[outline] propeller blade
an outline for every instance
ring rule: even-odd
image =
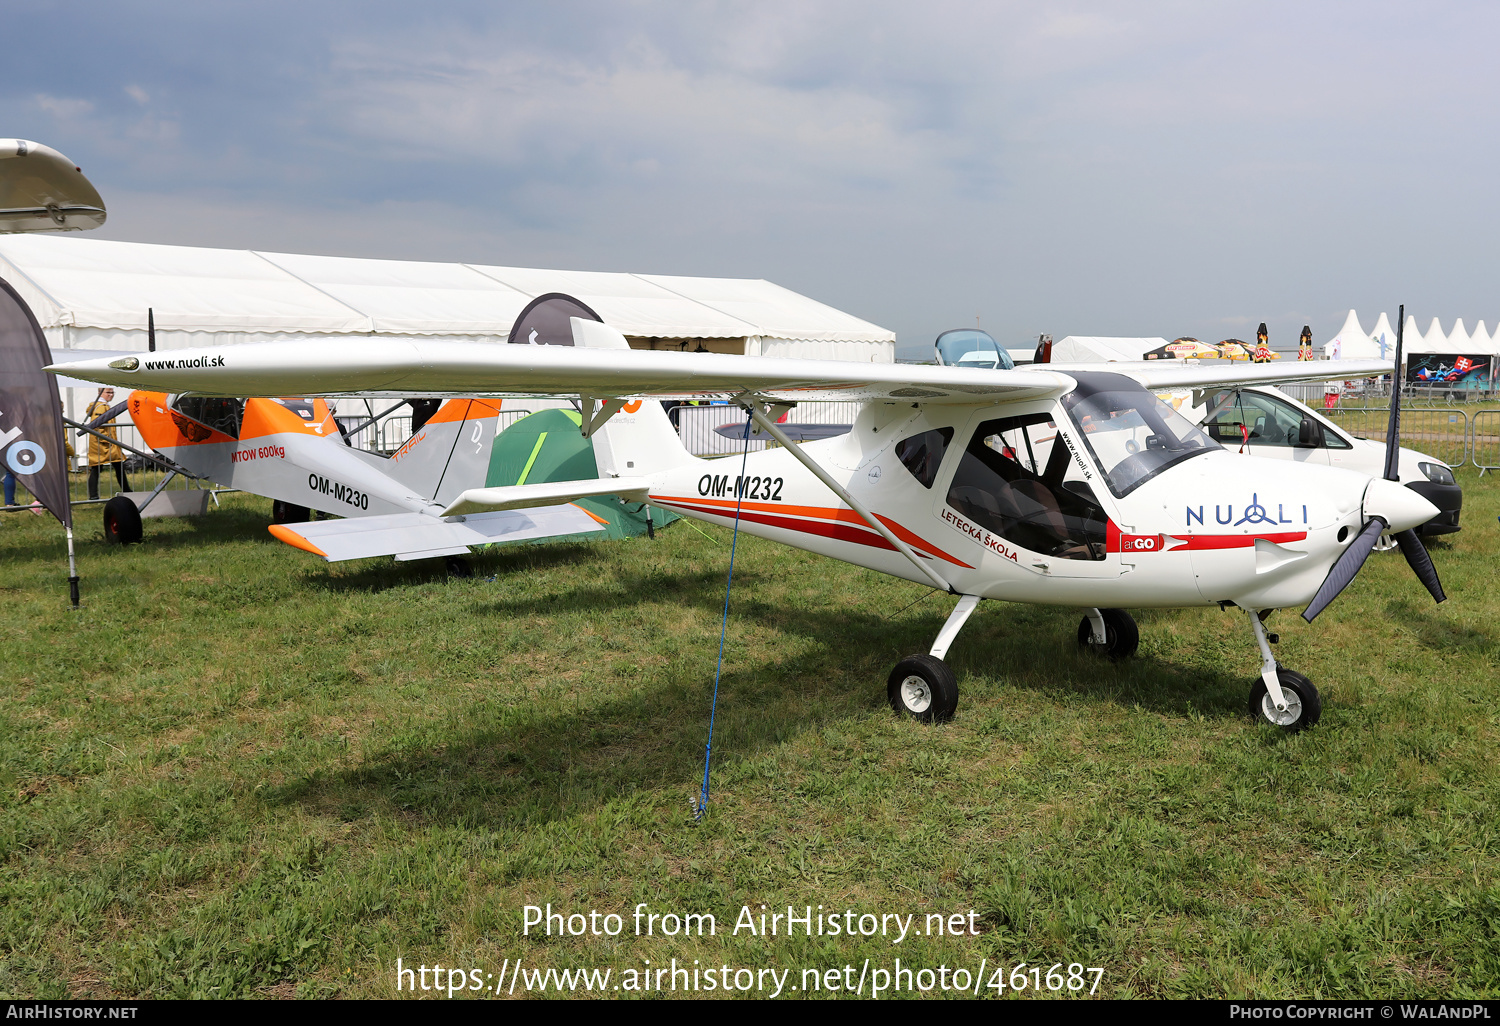
[[[1434,566],[1415,529],[1410,529],[1398,533],[1394,536],[1410,566],[1438,603],[1445,601],[1446,597]]]
[[[1398,307],[1398,322],[1394,369],[1392,376],[1392,391],[1387,433],[1386,455],[1383,475],[1386,480],[1395,481],[1399,480],[1398,464],[1399,460],[1400,395],[1403,382],[1403,353],[1404,303]]]
[[[1302,615],[1306,622],[1311,623],[1342,591],[1354,578],[1388,524],[1378,516],[1368,521],[1360,533],[1334,564],[1311,602]]]

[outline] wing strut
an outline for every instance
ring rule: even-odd
[[[895,536],[881,520],[855,499],[795,443],[790,440],[777,425],[759,398],[747,393],[736,397],[735,401],[749,412],[759,427],[768,433],[794,457],[805,466],[868,524],[888,541],[942,591],[953,594],[953,588],[905,543]]]

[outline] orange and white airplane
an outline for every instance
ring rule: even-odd
[[[387,555],[403,560],[466,554],[472,545],[598,532],[604,525],[594,514],[568,503],[460,516],[444,515],[444,510],[462,492],[484,482],[495,437],[500,429],[500,399],[451,398],[390,458],[345,445],[328,404],[321,398],[218,398],[134,390],[126,401],[130,416],[148,446],[192,475],[275,500],[272,533],[282,541],[333,561]],[[118,497],[106,507],[106,533],[119,542],[140,540],[140,516],[130,499]],[[345,519],[308,523],[311,510]]]

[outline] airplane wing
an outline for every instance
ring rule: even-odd
[[[20,139],[0,139],[0,233],[47,231],[85,230],[102,226],[107,218],[104,203],[96,189],[71,160],[51,147]]]
[[[861,363],[631,350],[616,330],[602,323],[573,318],[574,332],[585,344],[577,347],[506,345],[361,338],[358,343],[264,343],[80,361],[47,369],[72,376],[130,388],[219,396],[338,395],[448,396],[581,395],[594,399],[655,398],[729,398],[749,392],[769,401],[847,400],[979,405],[1052,397],[1072,390],[1076,383],[1063,365],[1009,371],[938,366]],[[1382,361],[1328,361],[1296,365],[1234,364],[1224,367],[1179,367],[1177,361],[1074,366],[1070,369],[1125,373],[1149,388],[1204,388],[1225,385],[1372,376],[1392,370]],[[590,348],[589,336],[606,333],[617,341],[608,348]]]
[[[96,361],[120,358],[136,354],[130,351],[100,350],[73,350],[52,348],[50,352],[51,364],[58,366],[84,360]],[[57,374],[59,387],[77,387],[86,388],[94,386],[94,382],[75,379],[62,374]]]
[[[270,532],[281,541],[324,558],[329,562],[388,555],[404,560],[465,553],[471,545],[531,540],[603,531],[604,527],[591,515],[574,505],[557,505],[518,511],[489,512],[441,519],[420,513],[405,513],[294,524],[271,525]]]
[[[1367,378],[1393,373],[1394,361],[1370,360],[1305,361],[1274,364],[1216,361],[1207,363],[1174,359],[1166,361],[1116,362],[1101,364],[1047,364],[1055,372],[1086,371],[1118,373],[1130,377],[1149,389],[1205,389],[1241,385],[1276,385],[1290,383]]]
[[[947,367],[803,360],[639,350],[461,343],[361,338],[358,343],[262,343],[74,362],[48,369],[121,387],[235,397],[287,395],[586,395],[596,398],[729,398],[748,391],[772,400],[882,400],[966,405],[1048,397],[1071,390],[1075,382],[1065,375],[1046,371],[998,371]],[[591,330],[612,330],[596,322],[586,322]]]

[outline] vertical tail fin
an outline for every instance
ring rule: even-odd
[[[389,474],[423,498],[445,503],[462,491],[484,481],[498,424],[500,400],[448,399],[413,437],[392,455],[386,469]]]
[[[593,437],[595,457],[599,472],[604,476],[637,477],[672,469],[696,459],[686,449],[659,402],[654,400],[636,400],[627,404],[596,431]],[[573,317],[571,321],[575,346],[606,349],[629,349],[628,341],[619,331],[602,322]]]

